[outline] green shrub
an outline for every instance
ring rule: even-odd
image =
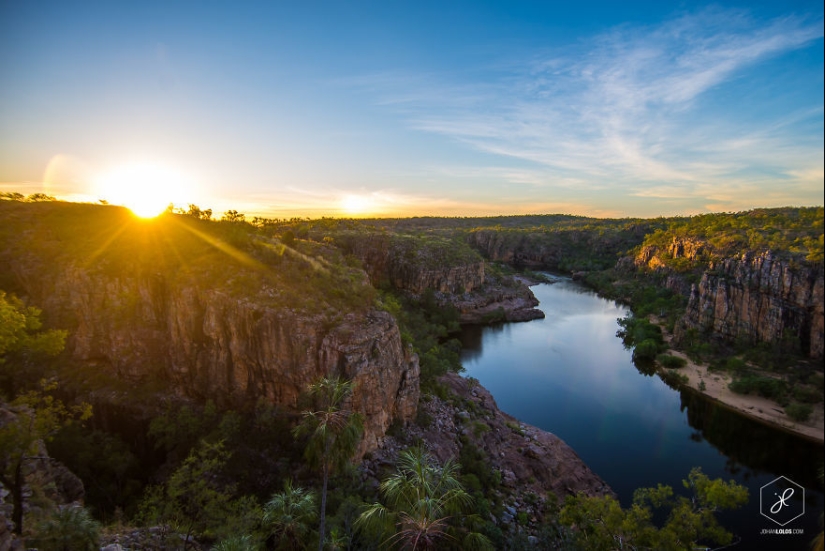
[[[796,421],[807,421],[811,416],[813,409],[810,404],[795,403],[788,405],[785,409],[785,413],[792,419]]]
[[[823,396],[821,391],[809,386],[800,386],[793,389],[793,395],[794,399],[803,403],[814,404],[823,400]]]
[[[741,394],[748,394],[755,393],[766,398],[777,400],[781,399],[784,395],[787,389],[787,383],[780,379],[749,374],[738,379],[729,384],[729,388],[734,392]]]
[[[646,339],[635,346],[633,353],[633,360],[652,360],[656,358],[659,352],[659,345],[654,339]]]
[[[680,357],[675,356],[666,354],[659,354],[656,359],[663,367],[670,368],[679,368],[683,367],[687,364],[686,360]]]
[[[94,520],[85,508],[73,506],[66,506],[56,510],[36,526],[35,538],[38,548],[44,551],[62,551],[66,550],[81,551],[97,551],[100,533],[100,524]]]

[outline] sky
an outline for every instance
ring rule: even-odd
[[[0,191],[45,192],[63,199],[128,204],[146,199],[271,217],[370,216],[464,216],[563,213],[602,217],[657,217],[778,206],[823,205],[823,5],[821,1],[673,2],[428,2],[53,2],[0,0]]]

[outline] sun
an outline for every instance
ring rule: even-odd
[[[349,214],[354,215],[364,214],[370,211],[373,205],[373,201],[370,197],[357,195],[346,195],[341,200],[341,207],[343,211]]]
[[[98,196],[110,204],[125,206],[136,215],[143,218],[152,218],[164,212],[170,203],[179,203],[192,199],[187,196],[190,190],[187,178],[182,174],[169,168],[153,164],[141,163],[119,166],[102,175],[98,180]]]

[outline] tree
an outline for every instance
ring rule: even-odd
[[[308,436],[305,452],[305,457],[310,464],[321,469],[323,479],[321,496],[319,538],[319,551],[323,550],[325,531],[325,515],[328,481],[330,474],[346,465],[354,453],[363,433],[363,421],[360,415],[351,411],[346,405],[346,401],[352,393],[353,385],[351,381],[345,381],[337,378],[324,378],[310,386],[308,393],[319,409],[315,411],[305,411],[301,422],[294,431],[296,437]]]
[[[214,527],[223,525],[234,505],[231,501],[231,488],[227,488],[219,482],[219,475],[231,454],[225,450],[223,442],[211,443],[202,440],[197,448],[192,450],[182,464],[170,477],[164,489],[156,486],[149,489],[142,503],[140,516],[146,521],[153,522],[159,521],[168,522],[185,533],[185,549],[189,544],[190,536],[203,533]]]
[[[400,544],[401,548],[418,549],[436,549],[447,538],[452,538],[450,532],[456,532],[454,524],[473,505],[472,497],[465,491],[458,478],[458,465],[449,459],[443,466],[437,465],[431,456],[421,448],[415,447],[399,454],[396,472],[381,483],[380,490],[386,504],[376,503],[367,507],[358,519],[359,526],[367,526],[390,521],[395,527],[395,533],[385,543]],[[474,532],[464,533],[462,548],[491,548],[491,543],[483,536]]]
[[[634,550],[682,550],[696,548],[700,541],[712,541],[722,545],[729,545],[734,537],[717,522],[715,513],[723,509],[736,509],[748,501],[748,489],[732,481],[726,482],[720,479],[711,480],[697,468],[693,468],[683,485],[693,493],[690,498],[682,496],[674,497],[672,487],[660,485],[656,488],[644,488],[636,490],[631,507],[625,511],[613,497],[569,496],[560,514],[560,520],[563,524],[576,526],[576,538],[583,547],[594,550],[629,549]],[[652,518],[657,510],[669,511],[664,524],[660,529],[653,523]]]
[[[27,307],[17,298],[0,290],[0,390],[6,390],[12,397],[20,385],[20,381],[29,372],[33,362],[46,356],[55,356],[64,349],[67,332],[63,330],[42,330],[41,311],[34,307]]]
[[[221,221],[236,222],[245,222],[245,214],[240,213],[236,210],[227,210],[224,214]]]
[[[212,216],[212,209],[200,209],[197,205],[193,204],[189,204],[186,214],[191,217],[198,219],[206,220],[210,220]]]
[[[302,488],[293,486],[291,480],[287,480],[284,485],[284,491],[273,495],[264,507],[263,520],[264,527],[274,536],[278,539],[278,549],[297,549],[306,546],[301,544],[306,542],[309,531],[309,523],[314,522],[317,516],[317,508],[314,494]]]
[[[57,383],[42,381],[42,391],[31,391],[15,399],[11,404],[4,423],[0,428],[0,481],[11,493],[13,505],[12,518],[15,534],[23,534],[23,488],[25,481],[23,468],[26,461],[41,456],[43,442],[50,439],[63,426],[75,419],[85,420],[91,417],[92,411],[90,404],[83,404],[67,408],[63,403],[47,393],[56,389]]]

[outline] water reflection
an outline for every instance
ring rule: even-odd
[[[727,457],[726,470],[732,474],[743,476],[746,480],[759,473],[781,473],[808,488],[818,488],[817,466],[822,465],[825,458],[822,446],[803,438],[798,437],[737,413],[733,410],[709,399],[692,389],[682,389],[680,393],[681,409],[686,412],[689,425],[698,430],[702,437]]]
[[[671,389],[646,366],[635,367],[630,353],[616,336],[617,319],[627,315],[628,309],[601,298],[571,282],[563,281],[553,284],[532,287],[547,318],[526,323],[506,324],[488,328],[469,327],[462,330],[462,361],[469,376],[473,376],[492,392],[501,409],[524,421],[554,433],[571,445],[583,460],[616,491],[625,507],[630,504],[635,488],[669,485],[677,492],[683,491],[682,482],[693,467],[699,466],[712,478],[734,479],[748,486],[752,499],[741,511],[725,513],[719,519],[743,537],[742,549],[758,544],[758,529],[765,528],[759,509],[759,488],[782,474],[804,485],[813,511],[798,523],[808,535],[819,533],[818,516],[823,500],[815,470],[823,461],[823,447],[740,416],[693,391]],[[786,548],[806,548],[809,537],[787,542]]]

